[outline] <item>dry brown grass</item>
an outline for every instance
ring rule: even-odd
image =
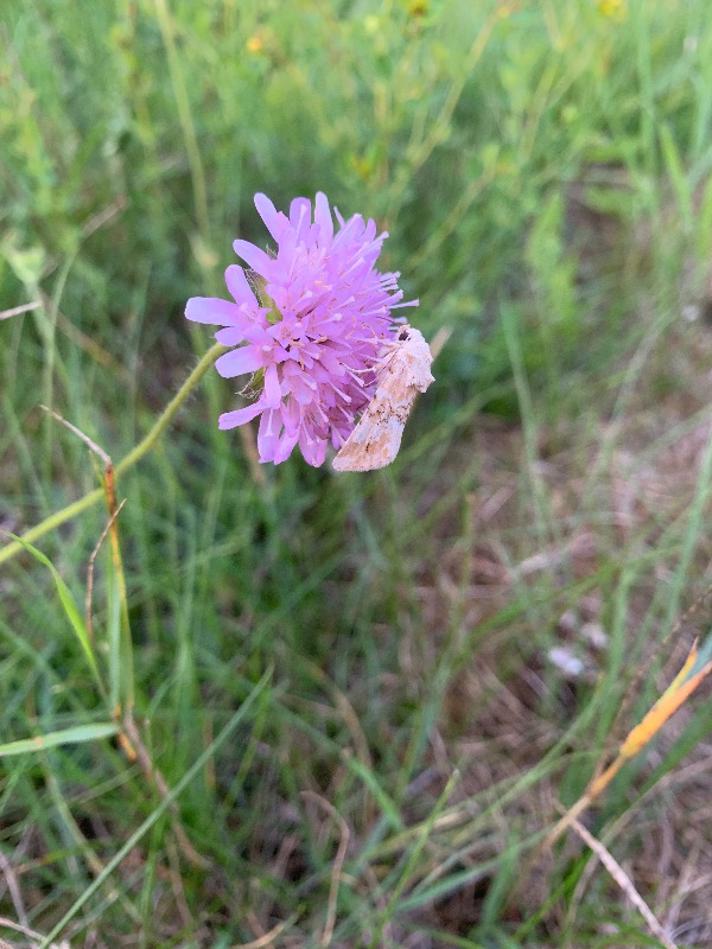
[[[588,700],[610,664],[612,608],[610,582],[592,583],[573,601],[566,591],[590,578],[623,549],[652,555],[664,541],[667,529],[689,508],[712,431],[712,328],[702,320],[693,325],[684,324],[649,354],[622,417],[603,419],[584,445],[575,420],[553,432],[540,432],[538,473],[556,523],[556,541],[540,548],[532,547],[532,511],[520,502],[525,450],[521,431],[484,420],[462,451],[463,462],[473,451],[482,459],[481,485],[469,498],[471,548],[450,540],[459,525],[445,521],[436,527],[440,552],[437,576],[424,576],[418,593],[426,626],[437,629],[443,616],[458,617],[454,637],[463,643],[525,590],[541,598],[542,586],[550,592],[540,608],[527,610],[486,636],[470,661],[456,663],[437,725],[431,736],[431,771],[425,789],[435,796],[456,763],[463,776],[450,803],[475,816],[488,801],[491,811],[462,856],[461,867],[500,856],[511,842],[512,827],[522,837],[557,820],[561,797],[561,769],[554,769],[504,808],[491,807],[490,790],[516,781],[536,767]],[[703,947],[712,939],[712,835],[709,818],[710,743],[702,741],[640,801],[635,795],[711,694],[711,686],[703,685],[697,698],[675,716],[645,758],[632,785],[617,796],[612,813],[604,800],[585,818],[603,826],[605,842],[672,941]],[[633,724],[641,689],[655,683],[653,696],[665,689],[696,635],[706,635],[712,620],[712,599],[703,599],[665,645],[665,601],[659,593],[677,565],[670,557],[650,557],[653,569],[641,571],[632,586],[625,611],[620,698],[622,710],[604,744],[611,750]],[[554,899],[537,931],[548,932],[556,946],[587,890],[594,886],[610,917],[597,928],[603,934],[613,919],[636,918],[624,892],[589,861],[568,905]],[[581,842],[572,831],[555,863],[545,855],[521,866],[508,914],[511,923],[522,922],[549,900],[563,863],[581,854]],[[448,932],[466,935],[479,920],[494,878],[487,875],[439,901],[419,920]],[[412,677],[435,665],[444,640],[410,642],[406,636],[401,649],[403,671]],[[688,578],[688,598],[712,585],[712,535],[702,530]],[[578,658],[581,670],[573,672],[552,661],[547,642]],[[592,749],[580,735],[568,754],[583,753],[583,775],[593,765]],[[465,847],[467,830],[449,836],[451,848]],[[433,867],[448,857],[442,840],[433,853]],[[664,393],[668,373],[675,374],[675,389]],[[638,682],[636,669],[648,670]],[[549,628],[544,638],[538,622]]]

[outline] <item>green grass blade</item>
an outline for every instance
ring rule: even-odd
[[[0,744],[0,757],[16,756],[38,751],[42,751],[62,745],[83,743],[113,736],[118,732],[118,724],[109,722],[75,726],[24,739]]]
[[[41,944],[40,949],[47,949],[73,918],[137,844],[171,806],[189,784],[200,772],[206,763],[226,741],[246,716],[271,679],[273,669],[269,668],[265,673],[236,712],[232,716],[215,739],[210,743],[156,808],[127,840],[92,883],[74,903]]]
[[[102,695],[105,695],[105,689],[91,643],[86,625],[69,588],[49,558],[40,550],[16,534],[11,534],[14,540],[50,571],[63,611],[78,641]]]

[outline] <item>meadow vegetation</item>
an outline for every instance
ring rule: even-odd
[[[397,461],[381,473],[339,476],[295,457],[279,467],[256,465],[251,438],[217,431],[217,414],[234,406],[234,387],[210,371],[151,450],[116,480],[118,514],[94,561],[91,630],[84,619],[88,567],[109,515],[99,503],[0,563],[0,935],[11,945],[162,946],[634,947],[712,945],[712,838],[710,814],[712,708],[704,685],[579,819],[628,874],[623,886],[570,826],[549,849],[539,844],[677,673],[694,640],[712,627],[712,374],[712,27],[708,0],[482,0],[53,0],[3,0],[0,29],[0,528],[17,535],[100,485],[104,461],[39,405],[61,413],[118,463],[144,436],[211,343],[208,332],[183,320],[186,298],[221,293],[234,237],[268,242],[251,200],[259,189],[279,206],[322,189],[344,214],[363,213],[388,229],[383,269],[399,269],[406,294],[422,301],[412,320],[429,337],[451,331],[433,367],[437,382],[418,402]],[[664,931],[656,935],[630,896],[633,886]]]

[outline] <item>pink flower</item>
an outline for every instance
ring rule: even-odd
[[[231,429],[260,416],[258,447],[260,461],[279,464],[288,458],[297,443],[307,463],[318,467],[324,462],[328,443],[339,449],[354,427],[359,414],[375,393],[375,371],[384,342],[392,338],[397,324],[390,311],[402,306],[417,306],[418,300],[402,302],[403,292],[397,287],[398,273],[381,274],[374,267],[388,233],[377,235],[375,223],[356,214],[345,222],[335,207],[336,232],[326,196],[317,192],[313,216],[311,201],[300,196],[291,202],[289,216],[278,211],[265,195],[258,193],[254,199],[256,208],[278,248],[273,255],[244,240],[234,241],[234,251],[251,269],[232,264],[225,272],[226,285],[235,302],[199,296],[188,300],[185,313],[189,320],[221,326],[214,338],[233,349],[217,359],[216,368],[224,378],[252,374],[247,389],[258,393],[254,403],[219,416],[220,429]]]

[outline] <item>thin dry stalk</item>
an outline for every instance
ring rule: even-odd
[[[127,593],[120,547],[117,518],[126,501],[117,504],[115,470],[110,455],[81,430],[58,413],[42,405],[41,407],[74,434],[100,458],[104,465],[103,483],[109,519],[90,558],[87,581],[86,611],[88,629],[92,632],[91,610],[94,562],[104,538],[109,535],[112,560],[119,587],[119,595],[123,610],[127,610]],[[120,709],[115,710],[116,717],[121,719],[121,731],[118,736],[118,743],[131,764],[137,760],[146,776],[155,786],[160,796],[164,799],[169,795],[169,788],[163,776],[153,763],[132,716],[132,696],[129,696],[122,717]],[[173,820],[173,829],[180,848],[186,858],[192,865],[205,869],[211,864],[193,846],[179,821],[177,808],[174,802],[170,808]],[[128,629],[128,616],[126,612],[126,626]]]
[[[101,547],[113,523],[120,513],[126,503],[126,499],[122,499],[115,512],[111,515],[100,536],[89,558],[87,570],[87,577],[85,601],[85,623],[90,641],[93,643],[93,611],[92,604],[93,598],[94,576],[95,562]]]
[[[57,311],[57,327],[73,343],[89,355],[96,363],[112,371],[122,380],[127,382],[131,380],[131,374],[127,368],[116,360],[112,354],[102,346],[93,338],[78,328],[73,321],[60,310]]]
[[[41,404],[40,407],[82,441],[101,461],[104,467],[103,486],[109,517],[106,532],[109,534],[112,560],[119,588],[119,595],[122,608],[124,629],[128,631],[127,593],[120,550],[117,520],[120,508],[117,503],[113,462],[109,454],[84,432],[53,409]],[[88,583],[85,604],[91,631],[91,598],[93,594],[93,561],[91,567],[91,588]],[[124,736],[119,734],[118,739],[129,760],[133,760],[130,751],[126,746]],[[127,700],[128,707],[133,702],[130,694]],[[120,717],[121,711],[119,710],[114,713],[116,717]],[[95,557],[96,551],[91,556]]]
[[[29,920],[25,908],[17,878],[10,862],[3,852],[0,849],[0,869],[5,879],[15,911],[22,926],[29,930]]]
[[[100,458],[105,466],[111,466],[112,462],[110,457],[106,451],[102,448],[80,429],[61,415],[61,414],[41,403],[40,408],[54,418],[75,435],[93,452]]]
[[[328,947],[331,943],[335,926],[338,894],[342,871],[350,839],[350,830],[345,820],[332,804],[319,795],[312,791],[303,791],[302,796],[311,799],[321,807],[338,823],[341,833],[339,845],[333,863],[327,907],[327,913],[325,925],[319,944],[323,947]]]
[[[451,327],[444,326],[439,328],[433,337],[429,344],[433,359],[436,359],[443,349],[452,335],[453,331]]]
[[[171,887],[179,916],[186,931],[195,929],[195,921],[190,911],[185,893],[178,854],[174,842],[168,838],[166,847],[170,865],[169,876]]]
[[[98,343],[93,337],[84,332],[67,316],[61,310],[57,308],[57,328],[64,333],[67,338],[85,352],[97,363],[115,373],[124,380],[130,381],[130,374],[127,368],[118,362],[112,354]],[[50,297],[40,290],[41,303],[47,310],[53,305]]]
[[[112,560],[119,587],[119,594],[125,626],[128,631],[128,598],[121,554],[117,520],[118,508],[116,492],[115,472],[111,459],[107,456],[107,461],[105,467],[103,483],[108,511],[110,516],[109,527],[109,537]],[[127,711],[130,711],[131,700],[129,699]]]
[[[336,707],[341,715],[353,741],[357,756],[364,766],[371,769],[373,765],[367,738],[352,704],[348,698],[335,684],[317,664],[305,659],[304,664],[310,674],[330,693]]]
[[[19,933],[33,940],[41,941],[43,936],[39,933],[26,926],[17,923],[5,917],[0,917],[0,928],[6,928]],[[1,949],[7,946],[12,949],[11,945],[0,938],[0,945]]]
[[[125,736],[145,776],[155,787],[160,797],[165,800],[169,796],[170,790],[160,770],[154,765],[149,752],[142,740],[135,722],[131,713],[127,712],[121,724]],[[210,861],[200,854],[191,843],[178,817],[177,805],[173,802],[169,807],[172,817],[172,826],[179,846],[186,859],[193,865],[202,869],[210,867]]]
[[[87,238],[111,221],[127,207],[128,203],[126,196],[121,194],[102,210],[90,216],[82,225],[82,237]]]
[[[691,674],[698,657],[697,645],[695,641],[683,666],[671,684],[638,724],[629,733],[621,745],[614,760],[603,772],[595,775],[582,797],[572,806],[554,827],[542,844],[543,849],[551,848],[571,824],[584,811],[601,795],[624,765],[638,755],[658,733],[665,724],[680,708],[712,670],[712,662],[708,662],[695,675]]]
[[[660,654],[665,651],[673,638],[679,633],[683,626],[689,623],[695,618],[702,608],[712,596],[712,584],[705,588],[702,592],[678,618],[658,645],[656,655]],[[619,724],[629,709],[636,695],[639,691],[639,687],[645,676],[649,674],[654,656],[652,654],[648,661],[640,664],[629,684],[618,711],[611,726],[611,734],[615,734]]]
[[[254,940],[245,943],[235,944],[231,949],[265,949],[274,945],[280,934],[293,925],[297,918],[297,914],[295,914],[278,924],[265,934]]]
[[[32,311],[42,306],[41,301],[36,301],[20,305],[12,308],[0,311],[0,320],[4,320],[16,316]]]
[[[603,844],[597,839],[576,819],[572,817],[570,825],[587,845],[595,854],[617,884],[640,913],[651,932],[667,949],[677,949],[652,911],[635,887],[631,879]]]

